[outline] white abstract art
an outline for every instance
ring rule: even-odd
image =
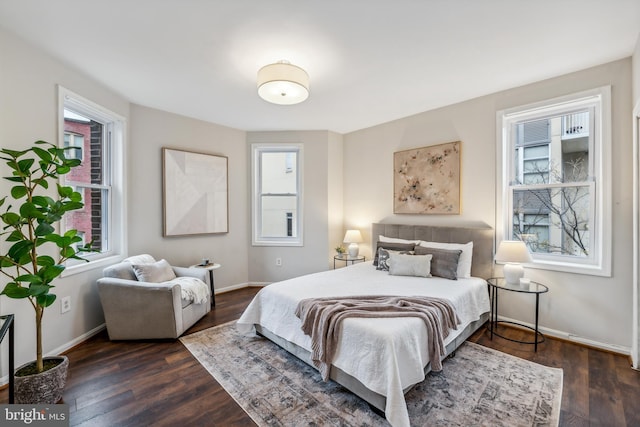
[[[213,155],[163,148],[163,170],[164,236],[174,236],[219,233],[228,233],[228,158],[224,156]]]

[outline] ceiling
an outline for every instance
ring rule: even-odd
[[[0,26],[90,75],[134,103],[245,130],[327,130],[346,133],[432,109],[630,56],[640,33],[640,0],[286,0],[120,0],[98,1],[76,0],[0,0]],[[261,66],[284,59],[305,69],[310,75],[310,98],[302,104],[290,106],[271,105],[257,96],[256,73]]]

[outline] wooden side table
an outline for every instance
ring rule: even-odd
[[[202,264],[191,265],[190,268],[199,268],[206,269],[209,273],[210,284],[211,290],[211,306],[215,308],[215,298],[214,275],[214,271],[221,268],[221,264],[215,263],[211,263],[203,266]]]

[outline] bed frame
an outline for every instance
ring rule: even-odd
[[[489,227],[467,228],[413,225],[385,224],[373,223],[372,228],[372,248],[375,248],[379,235],[410,240],[420,240],[447,243],[465,243],[473,241],[473,260],[471,272],[472,276],[486,279],[492,276],[494,245],[494,230]],[[335,366],[331,366],[329,377],[333,380],[364,400],[376,411],[383,414],[386,406],[386,397],[367,388],[358,380]],[[311,366],[313,366],[310,353],[297,345],[283,339],[260,325],[255,325],[257,333],[270,340]],[[489,317],[488,311],[477,321],[470,324],[452,341],[446,347],[447,356],[451,355],[462,343],[485,323]],[[425,374],[431,371],[430,362],[425,368]],[[410,388],[404,390],[405,394]]]

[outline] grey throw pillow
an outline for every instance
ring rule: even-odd
[[[431,248],[416,246],[415,251],[415,255],[432,255],[431,268],[431,275],[441,277],[453,280],[457,280],[457,272],[459,260],[462,250],[452,250]]]
[[[432,255],[409,255],[391,251],[389,254],[389,258],[388,262],[390,275],[405,276],[427,277],[431,276],[430,272]]]

